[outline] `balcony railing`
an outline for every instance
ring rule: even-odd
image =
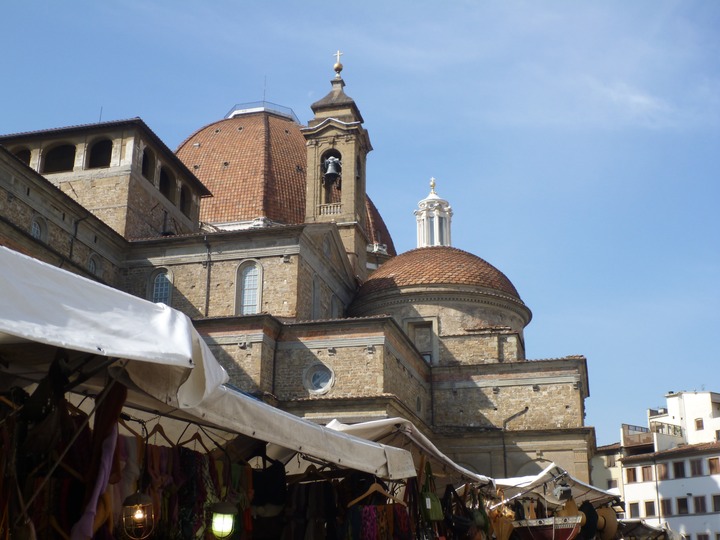
[[[318,211],[319,215],[337,215],[341,214],[342,210],[342,203],[333,203],[331,204],[324,204],[318,206]]]
[[[644,427],[626,424],[622,424],[623,440],[625,445],[628,446],[642,444],[651,444],[653,440],[652,434],[651,434],[649,429]]]
[[[682,427],[680,426],[665,423],[661,422],[650,422],[650,429],[653,433],[657,433],[677,437],[683,437]]]

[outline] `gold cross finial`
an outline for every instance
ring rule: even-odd
[[[343,67],[343,66],[340,62],[340,57],[344,54],[339,50],[338,50],[332,55],[336,57],[336,63],[335,63],[333,68],[336,73],[336,78],[340,78],[340,72],[342,71]]]

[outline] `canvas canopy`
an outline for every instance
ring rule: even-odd
[[[653,526],[640,519],[618,520],[618,528],[622,538],[638,540],[680,540],[683,536],[669,529],[666,522],[665,527]]]
[[[3,358],[10,360],[16,374],[30,379],[45,376],[49,359],[57,348],[75,352],[68,361],[76,363],[86,361],[85,373],[117,360],[114,370],[123,368],[134,383],[164,403],[179,408],[192,407],[207,398],[217,386],[227,381],[227,374],[215,359],[187,316],[163,304],[155,304],[84,278],[0,246],[0,290],[2,294],[0,305],[0,345]]]
[[[437,484],[457,484],[471,483],[492,488],[493,484],[492,479],[469,470],[454,462],[444,454],[407,419],[399,418],[390,418],[349,425],[333,420],[326,426],[337,431],[354,435],[362,438],[405,449],[412,452],[416,468],[421,466],[421,462],[423,457],[430,462],[433,474],[437,480]]]
[[[502,479],[495,479],[496,486],[504,495],[505,501],[525,494],[534,496],[542,499],[547,507],[553,509],[563,506],[567,500],[555,497],[555,488],[563,484],[570,487],[573,499],[579,504],[584,501],[589,501],[595,507],[608,503],[618,498],[617,494],[594,487],[570,476],[568,472],[556,464],[552,463],[537,475]]]
[[[63,366],[74,373],[71,383],[73,391],[96,393],[105,386],[109,375],[129,387],[127,405],[145,411],[152,411],[181,422],[193,422],[262,441],[327,462],[388,478],[404,478],[416,475],[409,452],[336,432],[286,413],[226,386],[227,374],[217,361],[187,316],[163,304],[153,304],[0,246],[0,292],[0,391],[40,382],[47,374],[59,351],[63,351]]]

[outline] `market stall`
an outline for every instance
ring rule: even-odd
[[[214,510],[231,510],[235,538],[260,538],[260,517],[271,523],[289,522],[273,512],[308,507],[289,500],[285,466],[295,455],[333,473],[333,480],[348,478],[345,496],[356,499],[382,480],[393,483],[416,475],[410,452],[340,433],[287,414],[227,386],[227,376],[185,315],[162,304],[153,304],[0,247],[0,290],[3,296],[0,305],[0,479],[0,531],[16,538],[95,538],[132,537],[203,538],[210,534],[209,522]],[[318,487],[313,505],[324,509],[312,520],[298,520],[304,528],[325,527],[312,538],[326,538],[331,504],[317,503],[332,494]],[[268,457],[268,448],[281,447],[288,452],[285,463]]]
[[[609,540],[615,537],[618,529],[617,513],[622,510],[618,494],[600,489],[574,478],[562,468],[553,463],[536,475],[495,480],[498,492],[498,499],[489,505],[489,512],[495,535],[498,540],[507,540],[511,535],[520,540],[571,540],[580,534],[584,538],[593,538],[597,535],[600,540]]]

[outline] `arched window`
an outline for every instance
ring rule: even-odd
[[[153,182],[155,173],[155,156],[153,152],[149,148],[145,148],[143,151],[141,171],[143,177]]]
[[[171,277],[166,269],[160,269],[153,274],[151,280],[151,301],[155,303],[163,303],[170,306],[172,285],[171,281]]]
[[[236,307],[235,312],[239,315],[250,315],[260,312],[262,287],[262,267],[255,261],[246,261],[239,266],[237,276]]]
[[[190,215],[192,204],[192,195],[189,188],[183,184],[180,191],[180,201],[179,206],[182,213],[189,217]]]
[[[87,168],[91,169],[96,168],[106,168],[110,166],[113,144],[111,140],[107,139],[101,139],[90,146],[87,164]]]
[[[159,190],[167,199],[173,203],[175,203],[175,191],[176,185],[175,179],[173,174],[164,167],[161,167],[160,173]]]
[[[45,242],[47,238],[47,225],[44,219],[39,216],[35,216],[32,220],[30,228],[30,232],[32,237],[38,240]]]
[[[45,153],[41,173],[52,173],[72,171],[74,167],[76,149],[75,145],[69,144],[62,144],[51,149]]]
[[[97,260],[94,255],[91,255],[88,260],[87,265],[88,270],[91,274],[95,275],[98,275],[99,267],[97,261]]]
[[[31,153],[30,149],[26,148],[21,148],[14,151],[14,156],[24,163],[29,166],[30,165]]]

